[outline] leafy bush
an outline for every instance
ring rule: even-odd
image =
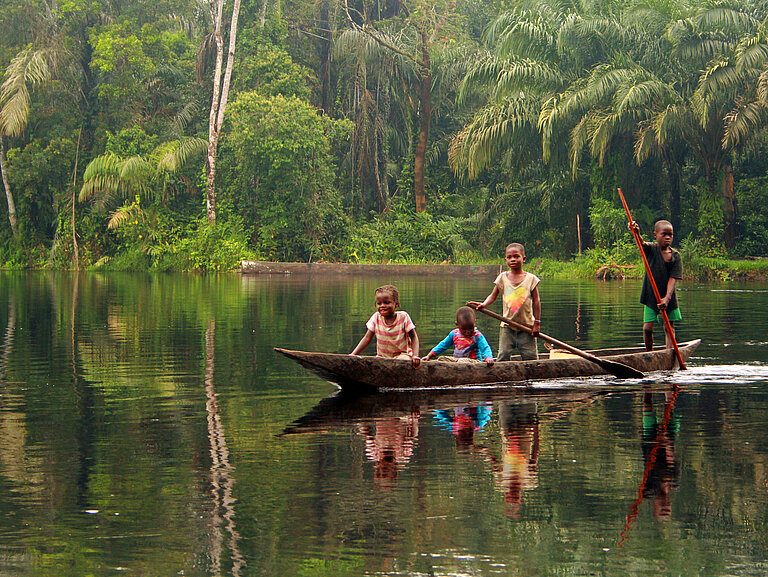
[[[233,214],[241,215],[255,227],[252,241],[257,251],[272,260],[302,260],[339,257],[347,226],[347,217],[341,206],[341,196],[335,186],[336,168],[331,152],[334,141],[347,139],[352,126],[349,121],[331,119],[297,98],[278,96],[266,97],[256,92],[246,92],[239,95],[228,111],[231,128],[223,144],[221,180],[224,186],[220,198]]]
[[[605,280],[642,276],[643,268],[642,264],[638,265],[639,257],[637,246],[633,243],[625,242],[615,244],[609,248],[589,248],[581,258],[577,259],[581,272],[580,276]]]
[[[387,262],[399,262],[416,263],[454,261],[457,257],[470,251],[471,247],[466,238],[468,232],[465,228],[465,219],[448,218],[437,221],[427,212],[416,213],[402,204],[391,207],[389,211],[370,222],[356,227],[350,232],[349,247],[349,256],[351,261],[386,263]]]
[[[741,238],[737,246],[738,254],[745,256],[768,255],[768,177],[752,178],[739,181],[736,191],[739,210],[741,231]]]
[[[626,214],[623,209],[615,207],[610,201],[602,198],[594,198],[589,210],[591,226],[595,247],[599,249],[608,249],[627,239],[630,233],[628,231]]]
[[[210,225],[205,217],[199,221],[195,230],[158,254],[152,269],[161,271],[168,270],[199,271],[217,272],[233,270],[239,268],[241,260],[252,260],[260,257],[248,245],[248,235],[240,219],[231,219],[225,222],[220,221],[215,225]]]

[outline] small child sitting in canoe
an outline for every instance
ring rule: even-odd
[[[485,337],[475,326],[475,313],[471,308],[464,306],[458,309],[456,315],[456,329],[452,330],[447,337],[431,350],[422,360],[427,361],[437,357],[450,348],[454,348],[454,358],[442,357],[441,360],[453,360],[461,362],[467,362],[475,360],[485,361],[491,367],[495,361],[492,355],[492,351]]]
[[[422,361],[419,355],[419,341],[414,324],[407,312],[396,310],[399,306],[399,293],[396,287],[391,285],[384,285],[375,290],[375,299],[377,310],[366,323],[367,331],[350,355],[357,355],[367,348],[375,334],[377,343],[377,356],[391,358],[411,360],[414,368],[418,367]]]

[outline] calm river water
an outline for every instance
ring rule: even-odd
[[[679,340],[704,339],[686,371],[621,382],[609,377],[549,383],[547,387],[465,391],[459,394],[386,394],[354,402],[327,398],[336,388],[273,352],[273,347],[348,353],[362,336],[378,284],[398,284],[402,303],[416,323],[425,352],[453,328],[454,310],[468,299],[482,299],[491,289],[492,278],[402,276],[366,278],[287,276],[80,275],[3,272],[0,283],[0,576],[209,575],[323,576],[766,575],[768,561],[768,285],[714,284],[682,286]],[[584,348],[641,344],[639,282],[566,282],[542,280],[543,332]],[[495,350],[498,340],[496,322],[484,317],[477,320]]]

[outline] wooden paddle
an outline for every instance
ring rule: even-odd
[[[564,349],[580,357],[597,364],[605,371],[619,378],[643,378],[644,374],[638,370],[622,363],[598,357],[594,355],[576,348],[543,333],[539,333],[538,337],[556,346]],[[468,306],[493,318],[506,323],[517,330],[520,330],[532,334],[531,328],[516,322],[508,318],[488,310],[486,308],[478,309],[476,304],[468,302]]]
[[[651,271],[650,266],[643,248],[643,242],[637,230],[633,228],[630,229],[640,251],[645,268],[647,277],[649,281],[658,304],[662,301],[657,285]],[[666,332],[672,344],[681,370],[687,370],[675,338],[674,331],[669,319],[666,309],[660,309]],[[617,188],[618,192],[629,221],[630,225],[634,222],[626,201],[620,188]]]

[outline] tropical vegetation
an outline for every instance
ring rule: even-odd
[[[529,258],[575,260],[577,268],[609,276],[632,274],[631,242],[616,191],[621,188],[648,237],[655,219],[670,219],[689,262],[701,272],[745,268],[724,260],[768,255],[768,4],[751,0],[607,0],[501,0],[489,3],[454,0],[275,2],[268,0],[6,0],[0,10],[0,170],[5,201],[0,205],[0,267],[147,270],[231,270],[243,259],[362,262],[481,262],[496,258],[507,242],[525,242]]]

